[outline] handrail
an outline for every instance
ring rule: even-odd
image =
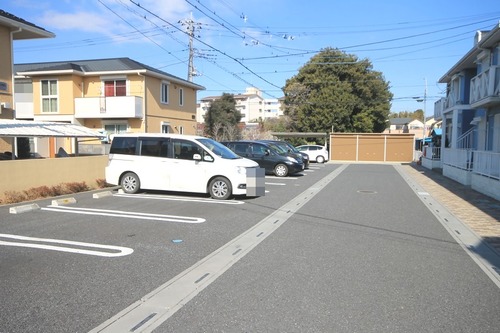
[[[472,148],[474,132],[477,128],[473,127],[467,131],[460,136],[457,140],[457,148],[460,149],[470,149]]]

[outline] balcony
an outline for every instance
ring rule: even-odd
[[[471,94],[471,107],[475,109],[480,108],[485,108],[490,107],[496,105],[500,105],[500,66],[492,66],[485,71],[474,77],[471,81],[470,96]]]
[[[143,118],[143,101],[141,97],[135,96],[119,96],[115,97],[97,97],[75,98],[75,118]]]
[[[445,109],[446,98],[440,98],[439,100],[434,103],[434,116],[435,120],[441,120]]]
[[[443,106],[443,111],[450,109],[467,109],[470,107],[464,102],[463,98],[459,98],[455,93],[451,93],[444,99]]]

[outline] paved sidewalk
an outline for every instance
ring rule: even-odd
[[[422,186],[434,199],[438,201],[449,210],[452,214],[466,225],[479,236],[483,238],[500,256],[500,201],[491,198],[440,174],[439,172],[427,169],[419,165],[413,163],[402,165],[404,171]]]

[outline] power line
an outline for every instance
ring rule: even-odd
[[[265,82],[277,88],[281,88],[280,87],[269,81],[264,78],[253,71],[237,59],[218,49],[204,42],[200,39],[196,37],[193,37],[194,39],[213,50],[231,59],[246,69],[260,79]],[[142,9],[148,13],[153,16],[184,33],[183,31],[171,23],[160,17],[156,14],[146,8],[141,6],[140,4],[133,1],[134,0],[128,0],[132,3]]]

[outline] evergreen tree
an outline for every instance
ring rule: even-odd
[[[213,138],[219,141],[237,139],[240,132],[237,126],[241,119],[241,113],[236,108],[236,103],[232,94],[223,93],[222,97],[212,102],[205,116],[205,135]]]
[[[287,80],[284,90],[285,96],[285,114],[290,117],[294,130],[302,132],[358,132],[379,133],[385,130],[390,111],[390,102],[392,95],[389,90],[389,84],[384,79],[381,73],[373,70],[371,64],[367,59],[359,60],[356,56],[347,54],[336,49],[328,48],[313,57],[299,70],[298,74]]]

